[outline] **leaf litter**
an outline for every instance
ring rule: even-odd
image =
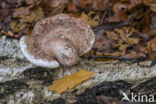
[[[10,1],[11,0],[0,0],[0,15],[1,13],[0,22],[0,35],[4,35],[15,38],[19,38],[23,35],[30,35],[35,24],[42,19],[47,17],[61,13],[66,13],[70,15],[75,17],[80,18],[88,23],[93,29],[95,33],[96,37],[96,41],[91,51],[82,57],[87,58],[92,57],[92,56],[96,58],[101,57],[113,57],[134,58],[138,58],[142,57],[146,59],[156,59],[155,49],[156,23],[156,0],[17,0],[19,1],[14,0]]]

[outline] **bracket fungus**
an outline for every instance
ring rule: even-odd
[[[59,63],[65,66],[71,66],[77,63],[78,57],[86,53],[91,49],[93,45],[95,40],[95,36],[90,26],[82,20],[81,20],[77,18],[71,17],[66,14],[59,14],[54,16],[43,19],[36,24],[30,36],[23,36],[20,40],[20,47],[23,54],[31,63],[36,65],[39,66],[51,68],[55,68],[59,67]]]

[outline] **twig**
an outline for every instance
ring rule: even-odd
[[[104,59],[102,58],[113,59],[123,61],[133,61],[137,62],[138,61],[142,61],[146,59],[146,57],[132,58],[121,57],[111,56],[88,56],[88,59],[93,59],[91,58],[98,59]]]
[[[112,29],[121,27],[130,25],[130,23],[128,22],[108,22],[110,23],[105,23],[101,25],[99,25],[95,27],[93,27],[93,31],[96,32],[103,29],[106,30],[112,30]]]

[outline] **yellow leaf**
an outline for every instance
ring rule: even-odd
[[[125,51],[128,47],[130,45],[126,44],[124,44],[120,46],[119,49],[121,51]]]
[[[133,32],[127,33],[123,30],[119,29],[116,29],[116,33],[117,31],[122,39],[123,40],[129,44],[131,45],[138,44],[140,39],[136,38],[131,38],[129,37],[132,33]]]
[[[13,21],[13,19],[10,23],[11,29],[13,30],[17,23],[17,21]]]
[[[82,11],[81,18],[81,19],[85,21],[86,23],[88,21],[89,17],[83,12]]]
[[[10,31],[6,32],[2,30],[0,33],[2,33],[2,34],[7,36],[11,36],[11,37],[15,35]]]
[[[44,14],[42,10],[42,8],[33,8],[33,10],[32,8],[29,14],[29,15],[22,17],[20,20],[21,23],[32,23],[33,21],[37,22],[43,18],[44,18]]]
[[[83,11],[80,18],[86,22],[91,26],[97,26],[99,23],[100,19],[99,15],[96,15],[92,18],[91,18],[94,13],[95,12],[89,12],[89,14],[85,14]]]
[[[51,85],[47,88],[51,91],[56,91],[57,93],[61,93],[69,89],[71,89],[75,87],[77,85],[84,81],[89,79],[91,76],[92,78],[93,72],[88,72],[84,70],[80,70],[82,71],[76,72],[72,75],[65,76],[65,77],[58,80],[55,80],[52,85]]]

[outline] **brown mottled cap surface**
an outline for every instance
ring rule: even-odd
[[[95,37],[93,32],[89,25],[85,22],[84,21],[77,18],[71,17],[65,14],[58,14],[58,15],[51,17],[46,18],[37,23],[32,33],[32,36],[38,40],[39,44],[42,44],[43,40],[44,39],[59,38],[66,38],[72,41],[72,42],[76,48],[76,52],[77,51],[79,55],[82,55],[87,52],[91,49],[95,40]]]
[[[27,46],[25,51],[29,51],[27,52],[36,59],[41,59],[50,61],[57,60],[58,60],[53,53],[52,55],[48,50],[48,48],[43,48],[46,47],[51,47],[45,44],[47,44],[47,42],[53,42],[53,45],[56,39],[64,39],[68,41],[68,42],[74,46],[70,46],[70,47],[75,48],[70,52],[74,52],[73,57],[77,58],[76,57],[77,53],[80,56],[89,51],[92,47],[94,43],[95,39],[94,33],[93,32],[89,25],[85,22],[77,18],[71,17],[65,14],[58,14],[58,15],[46,18],[38,22],[35,26],[31,35],[32,36],[25,36],[23,40],[24,41],[23,43]],[[74,50],[76,50],[76,54],[75,52]],[[69,47],[68,46],[64,46],[67,47]],[[59,40],[58,42],[60,42]],[[68,45],[67,43],[66,45]],[[50,57],[49,55],[50,54]]]

